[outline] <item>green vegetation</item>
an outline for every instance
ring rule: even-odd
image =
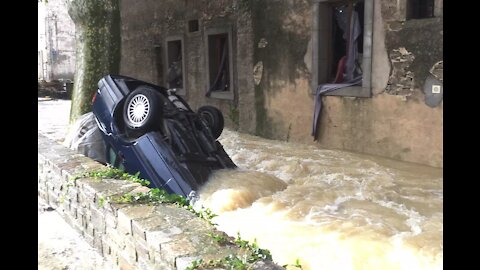
[[[224,236],[212,233],[207,234],[214,239],[218,243],[223,245],[230,244],[235,245],[240,248],[240,255],[229,254],[229,255],[221,259],[215,260],[211,260],[206,262],[202,259],[195,260],[186,270],[201,269],[205,269],[217,267],[220,267],[231,270],[244,270],[251,269],[254,263],[260,260],[272,260],[271,254],[268,250],[259,248],[256,242],[256,240],[252,243],[248,242],[248,241],[241,238],[239,233],[233,241],[228,238]]]
[[[232,270],[243,270],[250,269],[255,262],[261,260],[272,260],[271,252],[266,249],[261,249],[256,242],[256,240],[252,243],[241,238],[239,233],[236,239],[213,233],[207,233],[213,240],[222,245],[235,245],[240,248],[240,255],[235,255],[231,254],[221,259],[206,262],[202,259],[193,261],[187,270],[221,267]],[[120,196],[99,197],[97,202],[99,207],[103,207],[105,201],[111,201],[117,203],[167,203],[174,204],[191,212],[197,216],[208,221],[211,225],[215,225],[212,220],[216,215],[209,209],[203,207],[199,210],[194,209],[189,200],[182,196],[175,194],[170,194],[165,190],[157,188],[150,188],[147,192],[131,193],[127,193]],[[75,177],[74,180],[85,177],[90,177],[96,179],[116,179],[130,181],[138,183],[146,187],[151,183],[147,180],[139,178],[139,174],[131,175],[121,170],[112,167],[108,167],[104,169],[87,172]],[[300,265],[297,259],[296,265]]]
[[[223,235],[212,233],[207,233],[207,235],[213,239],[216,242],[221,245],[225,245],[234,243],[230,240],[230,238]]]
[[[127,193],[119,197],[112,198],[115,202],[120,203],[151,203],[155,202],[162,203],[170,203],[177,204],[183,207],[184,206],[188,205],[187,199],[182,196],[175,194],[170,194],[164,190],[156,188],[151,188],[148,192],[142,193],[141,192],[132,194],[133,193]]]
[[[296,267],[300,269],[303,269],[301,263],[300,265],[300,261],[301,260],[297,259],[296,260],[294,267]]]
[[[119,197],[112,197],[111,200],[117,203],[167,203],[174,204],[189,211],[199,217],[207,221],[212,225],[217,225],[212,222],[213,218],[217,216],[211,210],[207,208],[203,208],[199,210],[194,209],[190,202],[185,197],[175,194],[170,194],[166,191],[162,189],[156,188],[151,188],[148,192],[142,193],[128,193],[123,195]]]
[[[292,267],[296,268],[297,269],[303,269],[302,265],[300,264],[300,260],[297,258],[295,262],[296,263],[292,265],[290,264],[283,265],[282,267],[292,269]]]
[[[203,259],[199,259],[194,261],[193,261],[190,266],[186,268],[186,270],[190,270],[197,269],[197,268],[202,266],[204,264]]]
[[[80,175],[75,177],[74,180],[78,179],[79,178],[84,178],[88,177],[96,179],[113,179],[126,180],[138,183],[142,185],[143,186],[147,186],[151,183],[147,180],[139,178],[139,172],[134,175],[129,174],[119,169],[107,166],[105,169],[86,172]]]
[[[165,190],[157,188],[150,188],[147,192],[127,193],[120,196],[110,196],[106,198],[101,197],[98,203],[101,208],[104,204],[105,200],[117,203],[167,203],[174,204],[191,212],[197,216],[204,219],[214,226],[215,224],[211,221],[216,216],[210,209],[202,207],[200,210],[195,210],[188,200],[184,197],[176,194],[170,194]],[[127,173],[122,170],[109,166],[104,169],[89,171],[75,177],[73,180],[88,177],[96,179],[115,179],[131,181],[146,186],[150,186],[150,181],[145,179],[139,178],[139,173],[132,175]]]
[[[238,247],[248,250],[251,254],[248,258],[248,262],[254,262],[260,260],[270,260],[272,259],[270,251],[266,249],[263,249],[259,248],[255,239],[252,244],[245,240],[241,239],[240,235],[238,232],[236,240],[235,238],[235,245],[236,243]]]
[[[98,207],[102,208],[104,204],[105,200],[106,199],[102,196],[100,196],[98,200]]]

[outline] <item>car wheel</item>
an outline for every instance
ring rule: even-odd
[[[223,130],[224,126],[224,119],[221,111],[215,107],[211,106],[203,106],[198,109],[198,114],[204,119],[211,130],[214,137],[216,139],[220,136]]]
[[[154,130],[160,127],[162,114],[162,104],[158,93],[154,89],[147,86],[139,86],[129,94],[124,104],[123,117],[127,130],[133,132],[138,135]]]

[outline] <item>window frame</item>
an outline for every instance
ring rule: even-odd
[[[115,151],[113,147],[108,143],[106,146],[107,164],[109,164],[114,167],[119,169],[124,170],[124,158],[116,152]]]
[[[180,41],[181,46],[182,62],[182,75],[183,87],[181,88],[177,88],[176,94],[185,96],[187,91],[187,83],[186,78],[187,68],[185,64],[185,53],[184,39],[183,35],[172,35],[167,37],[166,37],[165,41],[164,74],[164,78],[165,86],[168,86],[168,62],[169,57],[168,46],[169,42],[176,41]]]
[[[339,0],[313,0],[313,14],[312,37],[312,71],[311,94],[315,94],[319,83],[327,83],[327,79],[328,69],[327,65],[322,65],[321,63],[329,60],[329,51],[331,51],[331,41],[329,38],[324,40],[321,39],[322,34],[331,34],[331,24],[329,24],[332,14],[330,4]],[[323,95],[334,96],[363,97],[372,97],[372,91],[371,83],[372,75],[373,19],[373,0],[364,0],[364,17],[363,40],[363,50],[362,65],[363,69],[362,82],[362,86],[353,86],[340,89],[326,93]]]
[[[235,86],[234,79],[233,50],[233,45],[232,26],[225,26],[223,27],[210,27],[205,29],[204,33],[205,47],[204,52],[205,50],[206,84],[206,94],[210,88],[210,80],[211,82],[210,73],[209,45],[209,36],[214,35],[223,34],[227,34],[228,47],[229,53],[228,52],[229,70],[229,77],[230,85],[228,91],[210,91],[210,98],[223,99],[233,100],[234,96]]]
[[[431,1],[432,7],[431,14],[428,15],[430,16],[419,16],[421,15],[413,16],[415,15],[415,11],[420,11],[420,9],[416,10],[414,8],[413,4],[414,4],[412,0],[405,0],[405,19],[408,20],[417,20],[430,19],[435,18],[436,14],[435,13],[435,8],[437,0],[428,0]],[[415,7],[419,8],[420,4],[419,2],[415,2],[416,6]],[[414,0],[417,1],[419,0]]]
[[[190,33],[195,33],[200,32],[200,20],[196,18],[191,18],[193,19],[187,20],[187,32]],[[197,29],[196,31],[191,31],[191,23],[193,22],[196,21],[196,25]]]

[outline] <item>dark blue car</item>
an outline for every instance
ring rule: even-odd
[[[192,110],[182,97],[175,94],[175,89],[168,89],[135,79],[124,76],[114,75],[107,75],[98,82],[98,90],[93,99],[92,110],[107,146],[107,159],[110,164],[131,174],[140,173],[140,177],[149,180],[152,187],[157,187],[186,197],[191,200],[196,198],[196,190],[207,181],[210,174],[215,170],[237,167],[217,140],[224,128],[224,120],[221,111],[211,106],[200,107],[196,112]]]

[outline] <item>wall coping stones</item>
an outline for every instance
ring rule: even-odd
[[[119,269],[177,269],[182,270],[187,268],[193,261],[201,258],[205,261],[219,259],[231,254],[237,255],[243,252],[233,244],[220,245],[207,234],[225,234],[216,230],[214,226],[185,209],[169,204],[126,204],[116,203],[106,199],[110,196],[122,195],[131,192],[147,192],[149,188],[126,180],[81,178],[72,180],[86,171],[101,169],[105,166],[54,141],[39,133],[38,138],[38,195],[55,208],[64,219],[75,229],[103,256],[117,265]],[[252,268],[257,270],[274,269],[285,269],[269,261],[256,263]]]

